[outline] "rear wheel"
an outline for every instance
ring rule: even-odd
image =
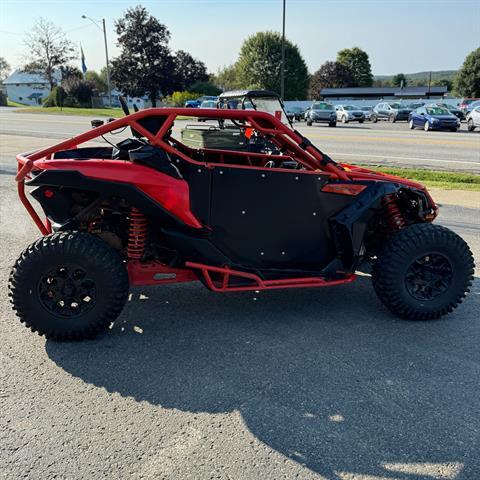
[[[389,116],[389,120],[391,123],[395,123],[396,121],[395,115],[393,114]]]
[[[21,255],[12,269],[9,280],[9,294],[13,308],[22,322],[33,331],[55,340],[79,340],[91,338],[108,327],[119,315],[127,299],[129,288],[128,275],[121,256],[112,248],[102,240],[89,234],[80,232],[62,232],[43,237],[28,247]]]
[[[399,231],[392,236],[384,246],[374,266],[372,277],[373,286],[380,300],[395,314],[400,317],[413,320],[427,320],[436,319],[450,312],[462,302],[473,280],[474,265],[472,253],[463,239],[447,228],[431,224],[417,224]]]
[[[373,123],[377,123],[378,119],[377,115],[373,114],[371,118],[371,119]]]
[[[329,127],[336,127],[337,125],[336,121],[332,122],[330,122],[329,125]]]
[[[312,126],[312,122],[311,120],[307,118],[306,122],[307,126]]]
[[[362,120],[359,120],[359,123],[364,123],[364,122],[363,118]]]

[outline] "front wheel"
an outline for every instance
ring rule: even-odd
[[[80,340],[94,337],[98,333],[108,328],[121,312],[128,296],[129,288],[128,276],[123,260],[116,250],[97,237],[83,232],[62,232],[46,236],[38,240],[24,250],[12,269],[9,280],[9,294],[13,308],[22,323],[35,332],[55,340]]]
[[[430,124],[428,121],[425,121],[424,126],[424,131],[428,132],[431,129]]]
[[[378,118],[377,115],[372,115],[371,119],[373,123],[377,123],[378,122]]]
[[[348,119],[344,114],[341,119],[342,123],[346,124],[348,123]]]
[[[452,231],[444,227],[431,224],[416,224],[396,232],[385,244],[375,263],[372,274],[373,286],[381,302],[396,315],[403,318],[413,320],[427,320],[436,319],[452,311],[463,301],[473,280],[474,264],[472,253],[464,240]]]
[[[473,131],[475,130],[475,126],[473,120],[470,118],[467,122],[467,130],[469,131]]]
[[[396,119],[395,114],[394,116],[393,114],[389,116],[389,120],[391,123],[395,123],[396,121]]]
[[[414,129],[414,123],[413,119],[410,119],[409,122],[409,127],[410,129]]]
[[[335,121],[329,123],[329,127],[335,127],[337,126],[337,122]]]

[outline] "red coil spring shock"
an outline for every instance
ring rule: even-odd
[[[383,202],[386,209],[386,213],[389,224],[392,231],[396,231],[401,229],[405,227],[406,223],[402,213],[398,207],[396,194],[389,194],[384,197]]]
[[[148,224],[147,219],[136,207],[131,207],[130,214],[130,221],[128,239],[128,257],[131,259],[141,259],[144,253],[147,236],[147,228]]]

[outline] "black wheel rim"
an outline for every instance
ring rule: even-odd
[[[408,293],[414,298],[421,301],[430,301],[440,296],[448,290],[452,282],[453,274],[453,268],[448,258],[441,254],[437,253],[430,253],[417,258],[409,267],[406,272],[405,283]]]
[[[84,269],[75,265],[65,264],[67,265],[61,265],[51,270],[40,278],[37,291],[39,300],[43,308],[55,316],[62,318],[70,318],[77,317],[84,314],[92,309],[96,302],[96,284],[88,275]]]

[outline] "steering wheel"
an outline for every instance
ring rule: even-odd
[[[130,113],[127,103],[125,100],[126,99],[122,96],[119,96],[119,100],[123,113],[124,111],[125,116],[128,116]]]

